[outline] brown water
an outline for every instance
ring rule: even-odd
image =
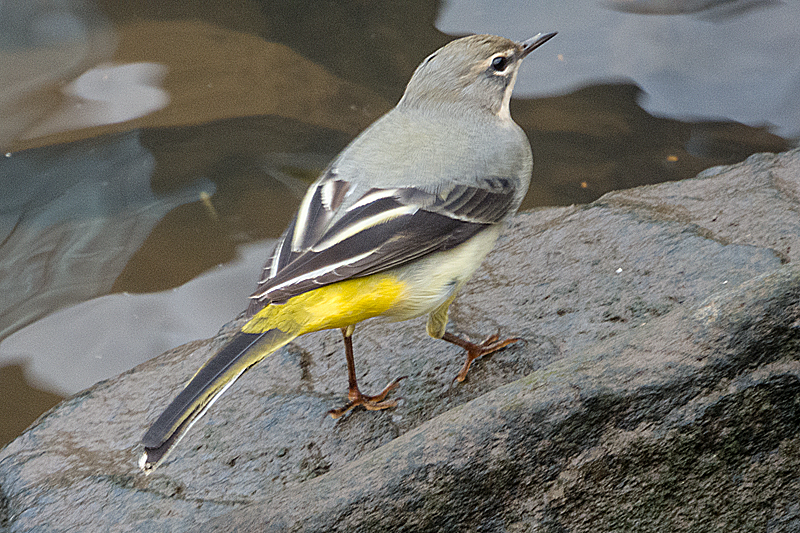
[[[0,4],[0,148],[7,156],[0,159],[0,289],[4,295],[0,310],[0,445],[10,440],[59,399],[125,370],[182,342],[210,335],[242,309],[269,248],[266,239],[278,237],[292,215],[305,187],[348,141],[396,102],[417,63],[451,38],[435,28],[439,7],[427,2],[268,3],[264,2],[76,2],[44,8],[35,3]],[[533,183],[523,208],[591,202],[609,190],[687,178],[710,166],[738,162],[754,152],[786,150],[795,142],[777,134],[800,130],[800,123],[768,127],[770,109],[747,125],[720,117],[717,110],[692,120],[656,116],[640,107],[645,95],[655,100],[656,91],[644,94],[635,81],[586,73],[577,83],[553,90],[560,72],[566,80],[583,72],[579,58],[598,50],[586,33],[525,22],[524,14],[495,12],[491,29],[470,28],[476,8],[464,8],[461,32],[490,31],[521,39],[542,30],[562,32],[526,60],[511,112],[530,137],[536,159]],[[458,2],[452,2],[439,24],[459,25]],[[718,33],[735,21],[707,22]],[[630,25],[642,15],[612,15]],[[730,84],[735,92],[741,76],[732,71]],[[517,35],[520,23],[530,27],[526,35]],[[583,24],[596,27],[589,14]]]

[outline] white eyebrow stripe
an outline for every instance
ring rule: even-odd
[[[339,268],[359,261],[376,252],[379,248],[376,248],[367,252],[357,255],[336,263],[330,264],[302,275],[294,277],[282,283],[272,287],[268,290],[261,293],[257,293],[251,296],[252,299],[260,299],[272,291],[279,290],[297,283],[325,275]]]
[[[376,225],[387,222],[401,216],[410,215],[416,213],[419,207],[412,205],[401,206],[372,216],[348,226],[341,231],[325,240],[311,247],[310,250],[314,252],[320,252],[337,244],[358,233]]]
[[[349,212],[355,209],[368,205],[368,204],[381,199],[395,196],[400,191],[397,189],[383,189],[368,193],[345,211]]]

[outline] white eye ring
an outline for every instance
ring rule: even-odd
[[[491,59],[490,64],[491,68],[496,72],[503,73],[511,62],[508,56],[502,54],[498,54]]]

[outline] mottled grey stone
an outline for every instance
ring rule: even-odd
[[[310,334],[253,368],[212,407],[160,469],[146,478],[137,471],[138,441],[147,426],[197,367],[223,344],[233,322],[214,339],[184,345],[60,404],[0,452],[0,523],[12,531],[614,531],[797,531],[800,521],[800,169],[800,151],[753,156],[740,165],[710,169],[695,179],[610,193],[591,205],[539,210],[518,215],[452,309],[451,329],[475,339],[498,330],[526,340],[475,363],[465,384],[450,383],[464,360],[456,347],[426,337],[423,319],[397,324],[368,323],[356,331],[355,352],[360,381],[366,391],[378,389],[395,376],[408,375],[398,392],[404,399],[396,409],[383,412],[356,411],[336,422],[324,414],[344,399],[347,375],[338,332]]]

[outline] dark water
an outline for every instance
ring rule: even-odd
[[[59,399],[119,373],[188,340],[211,336],[244,308],[271,240],[281,234],[308,183],[347,142],[395,103],[418,62],[460,33],[490,32],[521,40],[543,30],[560,34],[525,60],[511,112],[530,137],[536,159],[533,183],[523,208],[591,202],[607,191],[690,177],[710,166],[737,162],[758,151],[782,151],[794,145],[800,129],[800,2],[751,9],[657,16],[615,12],[597,2],[555,3],[452,1],[443,6],[428,2],[219,2],[19,0],[0,4],[0,206],[0,387],[0,444],[10,440]]]

